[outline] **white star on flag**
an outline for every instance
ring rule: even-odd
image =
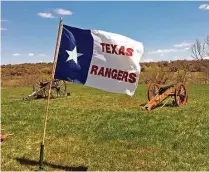
[[[70,60],[74,60],[74,61],[77,65],[77,59],[78,57],[84,55],[80,53],[77,53],[77,49],[75,45],[75,47],[72,51],[66,50],[66,51],[68,54],[69,55],[67,60],[66,61],[66,62]]]

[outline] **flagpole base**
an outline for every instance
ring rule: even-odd
[[[39,167],[39,171],[44,171],[44,162],[43,164],[44,156],[44,145],[45,144],[41,143],[40,148],[40,154]]]

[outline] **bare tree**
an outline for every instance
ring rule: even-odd
[[[208,58],[209,58],[209,36],[207,36],[205,41],[202,43],[197,39],[195,43],[193,44],[191,48],[192,54],[191,56],[195,59],[199,61],[200,63],[204,68],[204,73],[206,74],[206,78],[209,82],[209,60],[205,59]]]
[[[196,59],[199,60],[204,60],[205,58],[205,57],[209,56],[209,36],[207,36],[206,40],[202,43],[197,39],[195,43],[193,44],[191,48],[192,52],[192,55],[191,56]]]

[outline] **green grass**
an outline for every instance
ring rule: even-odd
[[[143,85],[139,85],[137,91],[133,97],[119,94],[113,94],[90,88],[76,85],[70,85],[71,96],[52,100],[50,102],[49,117],[45,142],[45,170],[61,170],[72,167],[87,167],[89,171],[104,170],[163,170],[194,170],[198,171],[209,170],[209,85],[189,86],[189,103],[182,107],[168,107],[158,108],[149,112],[141,109],[139,105],[146,102],[146,96],[147,86]],[[13,133],[14,135],[8,137],[1,145],[2,150],[1,155],[1,170],[6,171],[38,170],[39,151],[43,133],[43,122],[44,118],[46,101],[44,100],[24,101],[19,98],[12,98],[9,96],[16,96],[27,95],[31,92],[31,88],[16,87],[18,88],[2,88],[2,113],[1,120],[2,128],[5,128],[7,133]]]

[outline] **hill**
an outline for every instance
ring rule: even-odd
[[[207,73],[202,65],[198,61],[194,60],[189,61],[187,60],[179,60],[175,61],[168,62],[168,61],[155,62],[145,63],[141,63],[141,70],[140,83],[158,82],[162,83],[179,82],[185,82],[197,84],[203,84],[208,83],[208,77]],[[30,86],[38,79],[49,79],[51,73],[52,63],[26,63],[22,64],[18,64],[10,65],[12,64],[5,65],[1,65],[1,83],[2,87],[25,86]],[[209,63],[209,60],[205,60],[205,62]]]

